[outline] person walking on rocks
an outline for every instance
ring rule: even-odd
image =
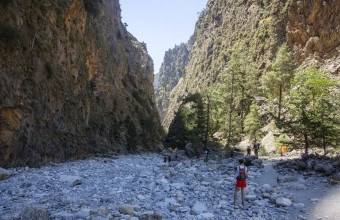
[[[236,181],[234,197],[234,203],[233,201],[234,206],[236,204],[237,196],[239,190],[241,187],[241,191],[242,205],[244,205],[245,198],[245,194],[244,190],[246,187],[246,179],[248,176],[248,168],[245,166],[244,161],[243,159],[239,159],[239,166],[236,166],[232,169],[237,171]]]
[[[200,159],[201,153],[199,150],[197,153],[197,159],[199,160]]]
[[[232,147],[229,153],[231,158],[235,157],[234,156],[234,151]]]
[[[258,157],[259,144],[255,143],[253,147],[254,149],[255,156]]]
[[[247,148],[247,156],[250,156],[251,154],[251,149],[249,145]]]

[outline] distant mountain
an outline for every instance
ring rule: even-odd
[[[161,120],[164,120],[166,117],[170,99],[170,94],[172,90],[178,83],[180,79],[185,73],[185,68],[188,63],[189,58],[189,54],[193,45],[194,40],[194,36],[192,36],[187,43],[183,43],[174,47],[175,48],[167,50],[165,53],[164,59],[160,69],[159,74],[158,85],[156,91],[156,96],[157,106],[161,116]]]

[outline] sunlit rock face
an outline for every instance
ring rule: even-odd
[[[325,1],[321,0],[309,0],[293,1],[289,0],[279,1],[259,1],[209,0],[206,9],[201,14],[196,24],[194,44],[190,52],[188,61],[183,76],[177,79],[177,85],[172,89],[168,106],[162,109],[166,116],[162,121],[165,127],[169,126],[179,105],[179,101],[189,93],[202,92],[215,85],[233,53],[243,53],[252,59],[260,71],[259,77],[272,69],[271,64],[275,58],[278,47],[283,43],[287,43],[292,50],[298,67],[312,65],[326,70],[334,77],[338,77],[340,68],[340,36],[339,32],[340,26],[340,2],[336,0]]]
[[[126,29],[121,21],[119,0],[29,1],[1,1],[0,8],[0,167],[31,165],[36,166],[48,161],[58,161],[82,157],[90,153],[103,153],[109,150],[120,152],[152,149],[153,144],[160,139],[160,119],[156,108],[153,86],[153,62],[147,52],[146,45],[137,41]]]

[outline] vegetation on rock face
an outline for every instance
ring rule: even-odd
[[[20,31],[15,27],[11,25],[4,24],[0,24],[0,42],[2,42],[6,44],[12,43],[14,41],[18,40],[20,37]]]
[[[98,15],[100,8],[99,4],[103,1],[101,0],[83,0],[84,2],[85,9],[91,14],[96,16],[97,15]]]
[[[147,149],[152,151],[154,143],[158,143],[163,135],[159,115],[157,111],[152,82],[153,64],[144,44],[140,43],[129,33],[121,22],[119,0],[84,0],[84,4],[80,1],[23,1],[13,0],[13,4],[0,4],[0,58],[1,62],[0,93],[0,166],[36,166],[48,161],[60,161],[72,158],[81,158],[91,153],[103,153],[108,151],[125,152]],[[96,16],[97,11],[104,16]]]
[[[194,38],[193,39],[193,35],[186,44],[182,44],[178,46],[165,52],[164,60],[160,69],[158,83],[156,91],[157,105],[162,121],[166,118],[167,111],[169,107],[170,95],[172,90],[178,83],[180,79],[185,73],[185,68],[188,62],[189,58],[189,54],[192,47]]]
[[[207,9],[201,13],[195,29],[195,40],[186,66],[180,79],[173,79],[179,83],[171,90],[169,105],[162,108],[166,113],[163,123],[166,128],[171,125],[174,112],[182,112],[182,98],[194,93],[207,94],[211,97],[210,125],[209,136],[212,137],[215,132],[223,133],[225,139],[222,145],[234,145],[248,136],[254,141],[259,139],[257,132],[274,120],[279,128],[277,135],[285,134],[280,142],[289,142],[290,148],[329,147],[335,146],[339,143],[338,106],[338,90],[334,88],[334,83],[329,87],[324,78],[320,79],[316,76],[323,77],[322,68],[337,78],[339,71],[338,64],[340,36],[328,30],[334,29],[338,26],[340,18],[338,11],[340,2],[334,1],[329,2],[308,0],[298,1],[234,1],[210,0],[207,5]],[[299,70],[303,67],[313,66],[316,65],[318,70],[304,70],[303,78]],[[324,94],[318,94],[327,87],[328,97]],[[312,77],[309,76],[313,71],[318,73]],[[183,124],[188,123],[183,115]],[[307,26],[314,27],[309,29],[301,28]],[[311,78],[319,79],[312,83]],[[202,96],[204,103],[206,96]]]

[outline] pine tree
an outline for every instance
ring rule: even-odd
[[[337,132],[339,127],[339,101],[334,90],[338,83],[337,81],[333,80],[325,73],[314,68],[308,68],[297,72],[292,83],[292,87],[289,99],[286,104],[286,114],[281,120],[277,118],[278,126],[283,129],[284,132],[294,137],[295,144],[298,145],[303,142],[305,150],[307,154],[309,147],[313,145],[317,147],[322,145],[326,154],[326,144],[331,144],[339,139],[339,133]]]
[[[238,53],[233,53],[230,60],[227,64],[224,72],[219,79],[220,83],[215,86],[210,93],[211,93],[211,129],[213,133],[219,131],[224,132],[228,139],[226,145],[234,144],[240,141],[241,137],[244,132],[244,121],[246,116],[250,110],[250,106],[254,98],[255,91],[257,86],[256,81],[256,76],[258,73],[257,69],[252,64],[250,59],[246,55]]]
[[[198,92],[194,94],[190,94],[182,100],[182,102],[178,110],[175,114],[174,118],[170,125],[168,134],[163,143],[167,147],[184,149],[186,144],[187,143],[192,142],[203,141],[205,136],[206,122],[206,115],[204,109],[204,105],[202,97]]]
[[[175,116],[169,128],[168,134],[163,143],[166,148],[176,148],[183,149],[185,148],[188,131],[186,128],[182,111],[182,109],[179,109],[175,114]]]
[[[288,88],[290,80],[292,79],[294,71],[295,65],[295,63],[292,57],[289,47],[285,44],[284,44],[279,47],[276,58],[272,65],[273,69],[273,71],[267,73],[263,78],[263,82],[270,94],[270,95],[274,93],[279,99],[278,106],[278,117],[280,120],[281,114],[282,94],[284,91],[284,89]]]
[[[261,118],[258,112],[258,107],[256,104],[252,104],[250,108],[251,108],[250,113],[246,116],[245,123],[245,130],[252,141],[253,139],[255,143],[257,142],[257,138],[259,133],[262,126],[261,122]]]

